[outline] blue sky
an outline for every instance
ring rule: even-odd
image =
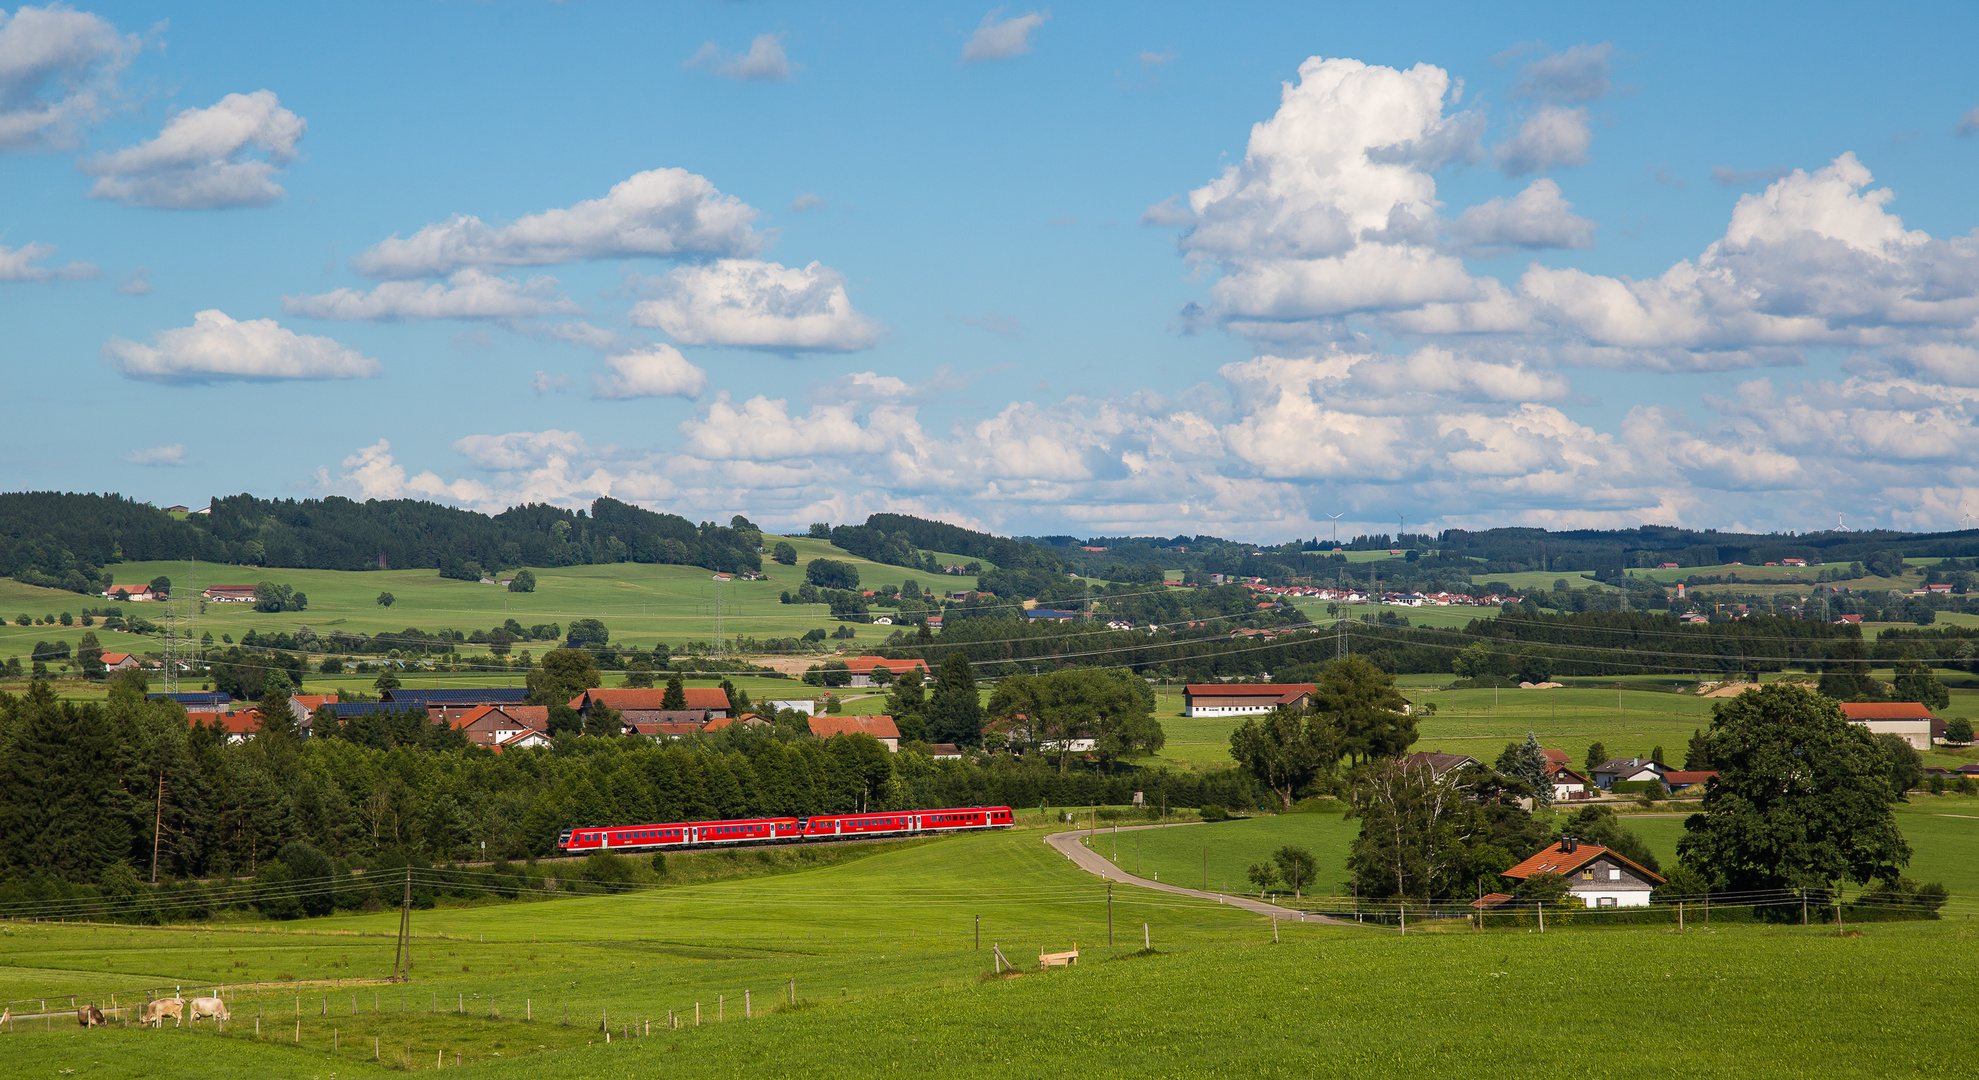
[[[1680,5],[1617,15],[1580,5],[1248,6],[1235,11],[1150,3],[1069,7],[746,3],[115,4],[9,9],[0,18],[0,356],[8,378],[0,441],[4,487],[118,491],[163,505],[221,494],[433,498],[492,511],[524,500],[579,505],[603,494],[705,520],[740,512],[775,528],[896,509],[1009,532],[1311,536],[1329,529],[1500,525],[1953,528],[1979,512],[1979,205],[1979,92],[1972,8]]]

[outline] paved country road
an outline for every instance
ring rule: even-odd
[[[1105,857],[1080,843],[1083,838],[1110,830],[1085,829],[1050,834],[1045,837],[1045,842],[1066,856],[1078,866],[1107,880],[1171,894],[1213,901],[1274,918],[1291,921],[1327,923],[1338,925],[1368,925],[1306,913],[1246,897],[1211,892],[1167,884],[1127,874]],[[1147,829],[1189,827],[1200,822],[1186,822],[1163,825],[1129,826],[1119,830],[1125,832]]]

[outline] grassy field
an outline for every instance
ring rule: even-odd
[[[1117,863],[1124,871],[1191,887],[1240,892],[1246,889],[1245,869],[1287,844],[1306,847],[1315,854],[1321,871],[1315,892],[1343,896],[1349,891],[1344,868],[1352,840],[1358,835],[1360,823],[1341,814],[1302,812],[1178,828],[1102,834],[1091,839],[1089,847],[1111,858],[1118,851]],[[1906,873],[1916,880],[1942,882],[1960,899],[1979,902],[1979,797],[1913,795],[1909,803],[1899,805],[1899,823],[1915,854]],[[1681,814],[1627,814],[1625,824],[1655,852],[1666,870],[1677,864],[1677,846],[1688,811]]]
[[[310,606],[301,613],[259,614],[246,604],[209,604],[197,620],[197,633],[237,639],[252,628],[266,633],[308,626],[320,634],[336,629],[375,635],[405,629],[490,629],[511,618],[526,626],[584,618],[601,619],[611,632],[613,641],[648,647],[662,641],[671,647],[713,639],[716,585],[706,569],[633,563],[537,569],[538,587],[534,593],[510,593],[502,587],[442,579],[433,570],[324,571],[134,562],[113,566],[116,581],[136,584],[167,575],[181,595],[215,585],[251,585],[264,580],[291,585],[308,596]],[[976,577],[928,574],[867,561],[834,548],[821,539],[789,539],[800,555],[792,568],[765,561],[767,581],[731,581],[720,586],[724,636],[797,637],[813,628],[838,629],[824,605],[782,605],[778,596],[804,582],[804,569],[814,558],[827,557],[858,566],[862,586],[898,585],[911,576],[926,590],[974,590]],[[27,654],[36,640],[79,640],[83,626],[13,626],[12,617],[23,612],[35,617],[107,606],[111,601],[0,579],[0,612],[10,621],[0,632],[0,657]],[[158,640],[99,631],[98,638],[112,651],[157,651]],[[892,626],[855,625],[856,639],[833,643],[854,649],[875,644],[893,632]],[[124,604],[128,613],[162,621],[163,604]],[[390,609],[376,604],[381,591],[394,594]],[[516,643],[539,653],[549,642]]]
[[[1102,886],[1048,850],[1029,826],[1014,833],[948,839],[802,873],[629,894],[415,913],[414,979],[407,987],[377,985],[392,961],[394,913],[211,931],[13,924],[0,927],[0,994],[66,1006],[66,991],[107,1003],[110,992],[227,980],[235,985],[228,1028],[79,1030],[72,1018],[17,1022],[0,1041],[0,1075],[109,1077],[346,1077],[440,1065],[492,1077],[795,1077],[1336,1076],[1588,1074],[1607,1077],[1963,1075],[1963,1010],[1933,1006],[1972,998],[1979,976],[1965,959],[1976,934],[1968,921],[1879,925],[1843,939],[1817,928],[1737,926],[1679,936],[1666,927],[1398,935],[1370,928],[1281,923],[1277,946],[1267,921],[1222,905],[1117,888],[1110,909]],[[1199,878],[1203,834],[1215,834],[1211,869],[1234,830],[1309,840],[1344,831],[1338,815],[1310,815],[1157,831],[1179,849],[1166,877]],[[1077,942],[1080,965],[1036,973],[1037,949],[1067,949]],[[993,980],[991,942],[1030,973]],[[1155,951],[1140,953],[1142,922]]]

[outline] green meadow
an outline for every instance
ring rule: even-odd
[[[525,627],[592,617],[605,623],[614,641],[645,647],[712,641],[718,592],[724,637],[799,637],[815,627],[831,631],[851,624],[857,637],[832,644],[852,649],[876,645],[895,628],[833,621],[825,605],[783,605],[779,594],[797,589],[811,560],[822,557],[855,564],[866,589],[915,579],[924,590],[973,590],[978,582],[973,575],[935,575],[866,561],[815,539],[792,538],[799,562],[790,568],[765,560],[766,580],[716,583],[704,568],[633,563],[536,569],[537,590],[514,594],[498,586],[442,579],[432,570],[328,571],[144,562],[120,563],[111,568],[117,582],[144,583],[159,575],[170,577],[181,597],[215,585],[287,584],[308,595],[305,612],[259,613],[248,604],[207,604],[197,618],[197,634],[237,640],[251,628],[265,634],[308,626],[320,634],[338,629],[370,635],[406,629],[491,629],[512,618]],[[0,631],[0,656],[26,656],[36,640],[76,642],[86,628],[77,626],[15,626],[13,616],[25,613],[35,618],[108,606],[112,601],[0,579],[0,612],[9,621]],[[98,630],[98,638],[109,651],[159,651],[157,639]],[[165,604],[124,604],[125,613],[163,622]],[[515,648],[541,651],[549,642],[518,642]],[[389,609],[376,603],[383,591],[395,597]],[[945,562],[964,563],[961,556],[941,556]]]
[[[488,1077],[1141,1077],[1596,1075],[1601,1077],[1967,1075],[1962,1002],[1979,990],[1970,920],[1874,925],[1849,938],[1818,927],[1728,926],[1678,935],[1669,926],[1472,933],[1451,925],[1405,936],[1373,927],[1280,923],[1218,904],[1116,886],[1110,907],[1104,886],[1050,850],[1028,811],[1024,829],[906,846],[819,869],[612,895],[415,912],[412,981],[388,986],[397,913],[199,929],[0,924],[0,995],[12,999],[17,1019],[0,1038],[0,1075],[115,1077],[346,1077],[440,1067]],[[78,1029],[72,1015],[22,1020],[20,1014],[83,1000],[224,981],[232,985],[227,1027]],[[1144,863],[1161,844],[1176,848],[1162,878],[1200,876],[1201,843],[1212,835],[1212,873],[1232,832],[1342,828],[1338,815],[1306,815],[1141,832]],[[1037,953],[1074,947],[1081,961],[1073,968],[1038,971]],[[993,943],[1021,972],[996,978]]]

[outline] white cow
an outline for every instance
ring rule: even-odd
[[[140,1025],[149,1024],[162,1028],[162,1021],[167,1015],[175,1019],[175,1028],[183,1022],[183,1011],[186,1003],[184,999],[175,997],[171,999],[157,999],[147,1004],[140,1020]]]
[[[202,1017],[212,1017],[222,1022],[230,1019],[230,1013],[223,999],[216,997],[195,997],[188,1002],[189,1012],[189,1021],[195,1023]]]

